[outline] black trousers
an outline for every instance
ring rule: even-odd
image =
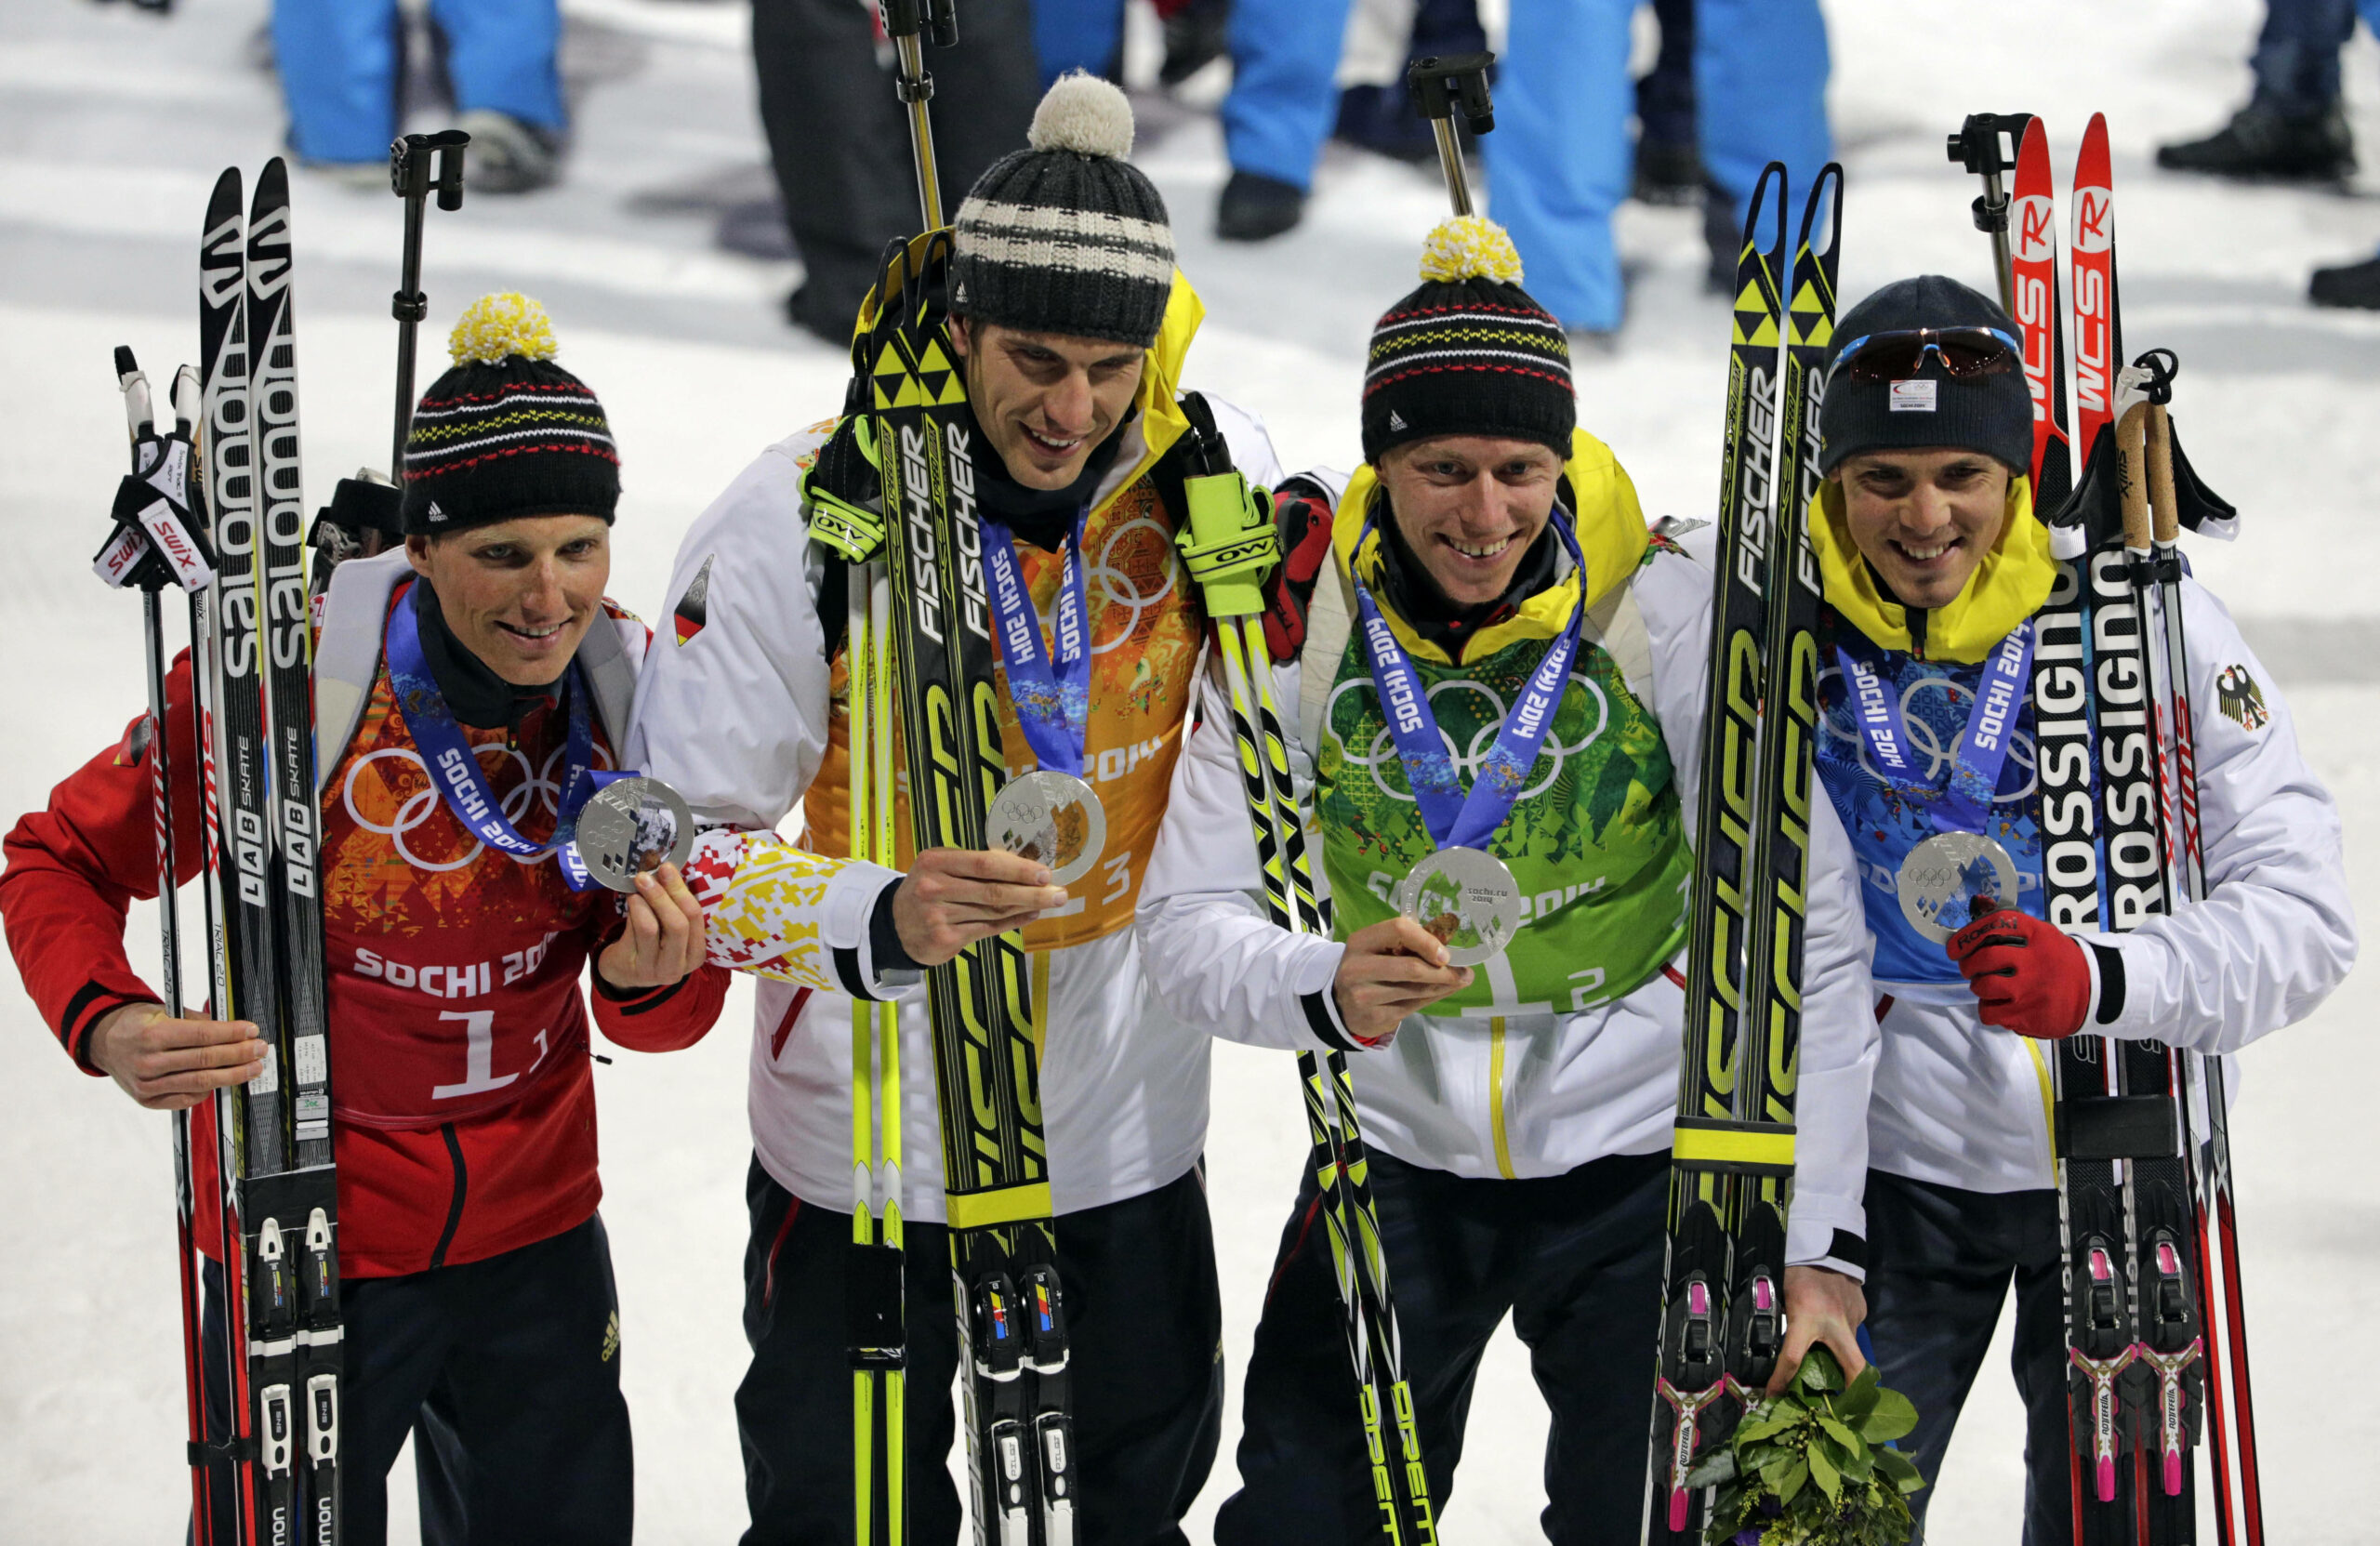
[[[1201,1169],[1152,1193],[1057,1219],[1057,1263],[1069,1317],[1071,1386],[1080,1482],[1078,1525],[1084,1546],[1187,1546],[1180,1523],[1206,1482],[1219,1445],[1223,1402],[1220,1297]],[[844,1269],[853,1223],[849,1212],[806,1206],[773,1180],[755,1158],[747,1183],[752,1229],[746,1260],[746,1329],[754,1355],[735,1398],[751,1520],[743,1546],[847,1546],[853,1539],[853,1402],[844,1316]],[[946,1227],[911,1222],[906,1227],[906,1452],[910,1538],[920,1546],[944,1546],[959,1539],[961,1505],[945,1466],[956,1434],[950,1394],[959,1356]]]
[[[919,210],[906,109],[895,98],[892,74],[879,64],[868,7],[848,0],[753,0],[752,20],[760,110],[792,237],[808,273],[796,321],[827,336],[847,336],[889,241],[919,230]],[[1024,148],[1039,86],[1028,0],[969,0],[959,7],[959,43],[954,47],[925,49],[936,93],[931,104],[945,219],[952,218],[972,183],[999,156]]]
[[[1930,1484],[1936,1479],[1958,1417],[1982,1362],[2013,1279],[2016,1305],[2011,1368],[2027,1413],[2025,1546],[2067,1546],[2072,1538],[2070,1448],[2056,1193],[2046,1189],[1988,1195],[1870,1170],[1865,1196],[1871,1263],[1865,1286],[1874,1355],[1887,1382],[1911,1397],[1919,1414],[1918,1427],[1900,1446]],[[1911,1540],[1922,1543],[1930,1487],[1910,1500],[1919,1526]],[[2129,1509],[2130,1477],[2119,1474],[2119,1500]]]
[[[625,1546],[633,1532],[633,1465],[628,1411],[619,1389],[620,1342],[617,1306],[605,1231],[596,1216],[569,1232],[486,1260],[395,1277],[355,1279],[342,1284],[344,1364],[340,1412],[342,1535],[345,1546],[379,1546],[387,1538],[386,1476],[409,1434],[413,1435],[423,1546]],[[205,1279],[206,1418],[211,1435],[221,1436],[229,1426],[229,1385],[218,1361],[223,1288],[220,1268],[208,1262]],[[231,1541],[227,1468],[215,1486],[217,1540]]]
[[[1549,1500],[1540,1521],[1554,1546],[1635,1546],[1642,1523],[1669,1168],[1668,1155],[1600,1158],[1558,1177],[1514,1181],[1464,1179],[1373,1154],[1369,1168],[1432,1498],[1441,1509],[1450,1495],[1477,1367],[1488,1339],[1509,1312],[1553,1417],[1543,1473]],[[1283,1236],[1247,1377],[1238,1461],[1243,1485],[1217,1515],[1217,1546],[1376,1542],[1380,1532],[1324,1222],[1310,1171]]]

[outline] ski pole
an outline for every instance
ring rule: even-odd
[[[1431,126],[1443,175],[1456,217],[1471,216],[1474,210],[1453,120],[1459,110],[1474,138],[1491,131],[1495,127],[1487,73],[1497,56],[1488,52],[1426,57],[1411,62],[1406,75],[1417,113]]]
[[[390,147],[390,180],[393,192],[406,203],[400,286],[391,298],[392,316],[400,325],[395,390],[394,430],[390,469],[391,482],[402,483],[404,451],[413,411],[416,327],[427,315],[427,298],[419,287],[422,240],[427,202],[434,190],[439,208],[451,212],[460,208],[464,193],[465,152],[470,138],[465,131],[450,129],[432,135],[408,134],[397,139]]]
[[[1948,160],[1983,178],[1985,190],[1972,204],[1975,227],[1990,237],[1995,263],[1995,275],[2003,310],[2016,315],[2013,258],[2009,230],[2010,199],[2002,177],[2016,165],[2015,148],[2032,114],[1976,113],[1966,116],[1961,130],[1948,137]]]
[[[2228,1546],[2261,1546],[2264,1536],[2228,1125],[2228,1094],[2220,1056],[2175,1052],[2187,1086],[2195,1086],[2206,1115],[2207,1133],[2199,1171],[2201,1328],[2208,1354],[2205,1398],[2218,1494],[2220,1538]],[[2168,403],[2178,363],[2168,350],[2152,350],[2135,363],[2149,371],[2144,459],[2165,665],[2162,707],[2173,723],[2175,781],[2173,852],[2179,880],[2176,901],[2202,902],[2206,895],[2178,555],[2180,513]],[[2230,1483],[2235,1453],[2239,1477],[2236,1495]]]
[[[896,94],[907,109],[914,166],[925,231],[936,230],[945,225],[929,107],[935,86],[923,60],[923,37],[929,31],[936,46],[954,46],[959,39],[955,0],[880,0],[884,31],[895,47],[897,61]]]

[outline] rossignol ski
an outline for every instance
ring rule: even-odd
[[[1685,1024],[1645,1533],[1647,1541],[1699,1540],[1706,1503],[1686,1483],[1697,1455],[1726,1436],[1742,1407],[1767,1381],[1782,1344],[1786,1234],[1792,1185],[1810,815],[1818,715],[1817,625],[1822,588],[1805,526],[1817,478],[1818,406],[1833,324],[1842,198],[1841,168],[1829,165],[1805,201],[1790,273],[1786,272],[1786,169],[1771,163],[1752,193],[1739,263],[1725,441],[1711,671],[1700,773]]]
[[[2038,119],[2023,126],[2015,199],[2015,296],[2035,416],[2033,483],[2059,562],[2051,595],[2037,614],[2033,684],[2047,919],[2068,932],[2126,931],[2172,909],[2167,775],[2160,732],[2158,575],[2147,485],[2147,408],[2111,371],[2122,353],[2104,122],[2095,117],[2077,166],[2073,262],[2076,380],[2084,468],[2075,482],[2066,429],[2065,318],[2046,139]],[[2054,1135],[2064,1250],[2074,1539],[2081,1546],[2165,1546],[2197,1539],[2193,1458],[2206,1383],[2204,1217],[2182,1096],[2189,1059],[2159,1042],[2096,1037],[2087,1029],[2057,1045]]]

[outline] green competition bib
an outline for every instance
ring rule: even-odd
[[[1683,945],[1691,857],[1667,750],[1657,720],[1627,689],[1616,663],[1601,646],[1583,641],[1553,725],[1514,810],[1487,847],[1513,871],[1524,893],[1522,926],[1502,956],[1477,968],[1473,986],[1440,1002],[1434,1012],[1555,1013],[1585,1010],[1623,997],[1658,971]],[[1316,804],[1340,937],[1393,916],[1395,885],[1435,848],[1409,788],[1358,640],[1351,638],[1338,663],[1319,747]],[[1495,740],[1503,717],[1552,641],[1533,639],[1462,665],[1413,662],[1466,787]]]

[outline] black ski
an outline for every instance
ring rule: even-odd
[[[210,982],[215,1017],[269,1024],[272,980],[265,879],[264,751],[255,681],[255,596],[228,572],[247,565],[254,543],[255,480],[249,409],[242,179],[234,168],[219,177],[209,203],[199,259],[204,482],[207,522],[218,558],[217,583],[192,599],[193,673],[202,766]],[[215,1103],[221,1205],[231,1422],[218,1457],[230,1468],[229,1513],[236,1542],[256,1539],[259,1481],[256,1374],[247,1354],[254,1240],[245,1226],[244,1178],[251,1156],[251,1129],[270,1136],[278,1127],[277,1066],[269,1031],[266,1069],[242,1091],[218,1090]]]
[[[1728,393],[1708,698],[1700,772],[1686,1011],[1646,1539],[1699,1539],[1706,1503],[1686,1482],[1696,1457],[1722,1439],[1773,1372],[1784,1333],[1783,1285],[1792,1183],[1817,704],[1817,627],[1822,588],[1805,519],[1816,488],[1817,408],[1832,327],[1843,176],[1831,164],[1806,198],[1790,273],[1786,273],[1786,174],[1773,163],[1755,188],[1739,258]]]
[[[305,565],[307,521],[302,495],[287,178],[284,164],[275,157],[260,176],[247,230],[247,335],[250,342],[250,392],[259,504],[254,565],[271,755],[271,795],[270,897],[280,976],[279,1020],[284,1076],[289,1082],[290,1166],[281,1176],[251,1171],[249,1209],[261,1232],[277,1228],[296,1300],[288,1311],[296,1364],[291,1381],[302,1538],[325,1546],[337,1536],[338,1388],[341,1336],[336,1235],[337,1196],[332,1141],[311,681],[312,643]]]
[[[961,1328],[978,1542],[1068,1546],[1077,1526],[1064,1302],[1057,1272],[1026,957],[1015,933],[980,942],[929,975],[955,1291]],[[866,382],[882,481],[885,547],[894,600],[895,677],[916,847],[982,848],[988,802],[1007,780],[975,498],[972,419],[944,329],[950,233],[939,229],[891,249],[853,348],[856,379]]]

